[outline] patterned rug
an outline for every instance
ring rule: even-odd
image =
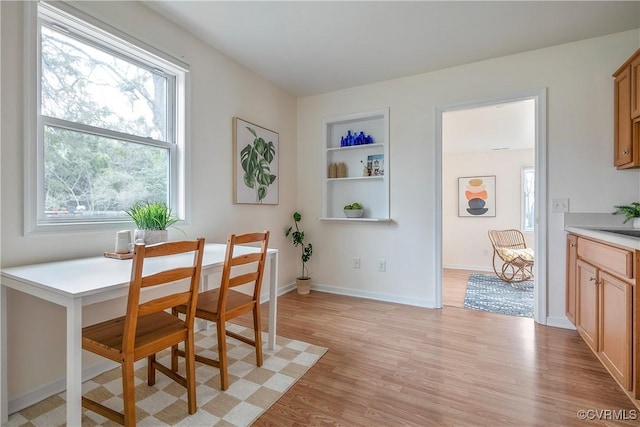
[[[533,318],[534,286],[533,281],[527,281],[516,283],[510,283],[500,280],[497,276],[490,274],[471,273],[469,276],[464,305],[465,308],[480,310],[515,316]]]
[[[263,349],[264,360],[263,366],[258,368],[255,364],[255,348],[227,336],[229,365],[229,388],[224,392],[220,390],[219,369],[196,362],[197,399],[198,411],[193,415],[188,415],[186,389],[160,373],[156,374],[156,384],[150,388],[146,383],[146,366],[136,370],[136,413],[138,426],[248,426],[272,405],[324,355],[327,349],[299,341],[277,337],[275,350]],[[6,426],[60,426],[65,424],[66,413],[65,394],[60,393],[10,416]],[[83,384],[83,394],[116,410],[122,411],[122,392],[121,371],[119,367],[102,374]],[[214,326],[207,330],[196,333],[196,352],[217,359],[217,341]],[[117,426],[117,424],[91,411],[83,410],[82,426]],[[250,329],[228,324],[228,329],[250,337],[254,334]],[[169,354],[167,349],[159,358],[165,365],[169,364]],[[180,372],[184,373],[184,361],[180,366]],[[263,343],[267,335],[263,333]]]

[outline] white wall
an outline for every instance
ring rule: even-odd
[[[470,153],[444,153],[443,158],[442,196],[443,246],[443,266],[447,268],[459,268],[492,271],[492,257],[493,251],[487,235],[488,229],[521,229],[522,197],[522,167],[533,166],[535,162],[535,149],[505,151]],[[467,176],[496,175],[496,217],[458,217],[458,177]],[[525,233],[526,245],[532,248],[535,246],[534,233]]]
[[[298,185],[299,203],[309,219],[321,214],[322,117],[390,107],[391,215],[394,221],[391,225],[340,224],[324,223],[314,218],[307,223],[307,234],[314,245],[314,257],[311,266],[315,282],[337,292],[365,295],[432,306],[435,299],[435,274],[440,265],[434,265],[435,248],[435,174],[436,108],[458,105],[471,100],[506,99],[509,95],[544,87],[548,88],[548,154],[548,207],[552,198],[570,198],[571,212],[611,212],[613,205],[637,199],[639,194],[638,171],[618,171],[613,168],[613,87],[611,74],[639,47],[639,31],[631,31],[461,66],[300,99],[298,103]],[[548,213],[548,319],[564,319],[565,250],[562,214]],[[387,272],[374,271],[377,259],[387,259]],[[350,260],[356,256],[362,259],[362,269],[353,270]]]
[[[191,185],[191,224],[179,226],[191,239],[202,235],[209,241],[225,241],[228,233],[268,229],[272,231],[270,246],[281,249],[279,285],[293,283],[298,264],[292,246],[285,241],[283,232],[296,206],[296,102],[295,98],[214,50],[137,2],[83,2],[74,4],[113,26],[190,64],[191,92],[190,112],[191,166],[188,170]],[[95,256],[113,247],[114,231],[58,234],[23,237],[23,144],[33,142],[23,140],[23,11],[21,2],[0,2],[1,16],[2,89],[1,178],[2,185],[1,232],[2,267],[76,257]],[[13,291],[8,291],[8,368],[9,394],[10,400],[64,376],[65,362],[65,314],[62,308]],[[234,115],[279,132],[280,154],[280,203],[276,206],[232,205],[232,119]],[[123,307],[122,300],[85,310],[85,324],[112,315]],[[179,232],[171,232],[170,238],[183,237]],[[93,363],[93,359],[86,358],[85,365]]]

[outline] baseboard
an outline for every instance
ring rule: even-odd
[[[463,270],[481,271],[484,272],[493,272],[493,270],[492,269],[485,266],[481,267],[473,266],[449,265],[443,265],[443,269]]]
[[[410,297],[399,297],[395,295],[386,294],[366,291],[344,288],[312,283],[311,289],[315,291],[340,295],[357,297],[401,304],[430,308],[435,308],[434,300]]]
[[[574,330],[576,329],[574,325],[570,322],[568,318],[566,316],[564,317],[547,317],[547,321],[546,325],[549,326],[561,328],[566,329]]]

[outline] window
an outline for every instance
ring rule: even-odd
[[[528,166],[522,168],[522,232],[534,232],[535,211],[534,206],[535,208],[535,170],[533,166]]]
[[[32,224],[35,218],[35,229],[59,225],[112,223],[130,220],[124,210],[137,201],[155,201],[167,203],[179,217],[184,218],[184,191],[182,187],[185,155],[184,118],[186,68],[182,65],[169,61],[134,42],[130,38],[87,16],[67,6],[65,12],[44,2],[37,5],[37,84],[35,108],[37,142],[27,139],[27,144],[36,144],[35,155],[29,156],[35,163],[35,181],[36,197],[29,210]]]

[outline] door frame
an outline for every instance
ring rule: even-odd
[[[436,308],[442,308],[443,273],[442,253],[443,249],[442,210],[442,117],[445,112],[487,106],[531,99],[535,101],[535,231],[535,242],[534,249],[536,256],[534,268],[534,320],[538,323],[547,325],[547,239],[548,235],[547,186],[547,87],[542,87],[495,97],[471,100],[436,107],[436,138],[435,151],[436,194],[435,219],[435,258],[434,263],[436,267],[435,278],[435,291],[434,300]]]

